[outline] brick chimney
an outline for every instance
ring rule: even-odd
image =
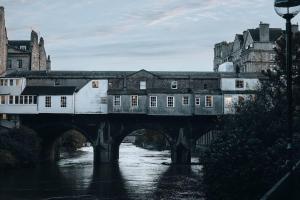
[[[270,24],[260,22],[259,29],[260,42],[269,42],[270,40],[269,25]]]

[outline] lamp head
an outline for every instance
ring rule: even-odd
[[[274,2],[274,6],[276,13],[280,16],[284,18],[290,18],[290,19],[297,15],[300,11],[300,0],[275,0]]]

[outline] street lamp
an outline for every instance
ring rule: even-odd
[[[292,152],[293,130],[293,104],[292,99],[293,95],[292,90],[292,49],[291,42],[292,38],[291,23],[291,19],[295,16],[300,12],[300,0],[275,0],[274,6],[275,8],[276,13],[283,18],[286,19],[286,65],[287,83],[287,87],[288,109],[288,144],[287,149],[289,153],[289,167],[291,171],[293,166],[292,163]]]

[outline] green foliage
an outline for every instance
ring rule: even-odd
[[[156,149],[165,149],[166,147],[166,140],[163,134],[153,131],[144,131],[144,134],[140,135],[136,137],[135,145],[143,147],[146,146],[150,146]]]
[[[61,139],[61,146],[65,148],[68,151],[75,151],[80,148],[84,146],[84,143],[88,142],[87,141],[84,135],[83,135],[79,132],[74,130],[70,130],[63,135]]]
[[[204,182],[206,195],[209,200],[247,200],[258,199],[280,179],[287,170],[287,152],[286,148],[287,144],[287,111],[286,86],[284,64],[284,39],[278,40],[277,55],[277,61],[280,67],[274,69],[268,72],[268,81],[263,82],[253,101],[247,101],[238,107],[239,113],[236,115],[223,117],[223,130],[219,137],[210,145],[205,153],[203,158],[204,166],[203,170],[204,176]],[[295,51],[300,45],[300,35],[296,36],[294,45],[294,67],[293,71],[294,77],[294,84],[300,84],[297,80],[299,77],[300,56],[299,51]],[[295,147],[294,158],[299,158],[300,149],[299,144],[294,140]],[[298,133],[294,138],[300,138]]]
[[[0,150],[2,150],[2,152],[9,152],[9,154],[6,153],[6,158],[8,158],[7,156],[12,157],[16,160],[15,163],[18,163],[23,166],[26,165],[34,165],[39,161],[40,143],[41,141],[34,131],[24,127],[19,129],[14,129],[10,131],[1,131],[0,134]]]

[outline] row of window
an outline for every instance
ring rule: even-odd
[[[157,107],[158,105],[158,100],[157,102],[158,97],[156,96],[150,96],[149,99],[149,107]],[[130,98],[130,103],[131,107],[138,107],[138,95],[132,95]],[[175,97],[173,96],[167,96],[166,103],[167,101],[167,107],[175,107]],[[213,107],[213,96],[208,96],[205,96],[205,107]],[[117,107],[120,106],[121,106],[121,96],[119,95],[117,95],[113,97],[113,106]],[[182,99],[182,105],[188,105],[190,104],[190,100],[189,96],[183,96]],[[195,105],[198,106],[200,105],[200,97],[195,97]]]
[[[67,97],[65,96],[61,96],[60,99],[60,107],[65,108],[67,107]],[[51,96],[46,96],[45,99],[45,107],[50,108],[48,107],[52,107],[52,101]]]
[[[0,96],[0,104],[37,104],[37,96],[26,96],[28,95],[24,96],[25,95],[21,96]]]
[[[20,85],[20,81],[22,80],[19,79],[0,79],[0,86],[19,86]]]
[[[17,60],[18,66],[17,64],[18,68],[22,68],[23,66],[23,61],[24,60],[21,59]],[[11,69],[12,67],[12,60],[9,59],[7,65],[8,69]]]

